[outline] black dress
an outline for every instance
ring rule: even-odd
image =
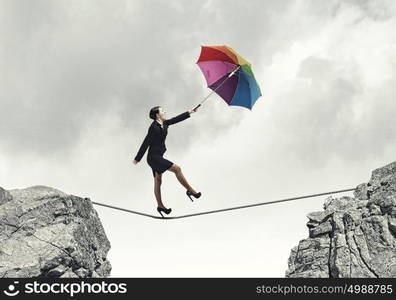
[[[162,127],[160,123],[156,121],[153,121],[148,130],[148,132],[135,158],[136,161],[140,161],[144,155],[148,147],[149,147],[147,158],[147,162],[152,169],[153,175],[155,178],[155,172],[159,173],[163,173],[171,167],[173,163],[167,159],[163,158],[163,155],[166,151],[165,141],[167,134],[168,126],[179,122],[184,120],[190,117],[190,113],[187,111],[173,118],[165,120]]]

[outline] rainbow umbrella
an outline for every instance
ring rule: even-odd
[[[251,110],[255,102],[261,95],[261,91],[252,71],[250,63],[243,58],[235,51],[231,48],[227,46],[201,46],[201,52],[197,63],[204,76],[208,86],[212,91],[196,108],[208,99],[211,94],[215,92],[229,105],[246,107]]]

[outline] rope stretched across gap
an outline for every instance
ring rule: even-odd
[[[92,203],[97,205],[102,206],[135,214],[156,219],[178,219],[191,217],[196,216],[216,213],[246,208],[264,205],[274,204],[277,203],[290,201],[302,199],[307,198],[320,196],[345,192],[355,190],[355,188],[350,188],[352,189],[347,189],[328,192],[322,193],[303,196],[283,199],[266,202],[252,204],[240,206],[228,208],[203,212],[178,216],[170,217],[164,217],[156,216],[148,214],[127,209],[113,206],[106,204],[101,203],[92,201]]]

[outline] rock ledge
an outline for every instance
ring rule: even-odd
[[[309,237],[300,241],[298,245],[291,250],[286,277],[312,277],[316,278],[323,277],[341,278],[358,277],[396,277],[396,161],[381,168],[374,170],[369,182],[358,185],[354,193],[354,197],[328,197],[323,205],[324,211],[312,212],[307,215],[309,220],[307,224],[309,231]]]
[[[112,266],[106,258],[110,245],[96,211],[93,207],[89,198],[82,198],[64,193],[56,189],[44,186],[34,186],[24,189],[6,190],[0,187],[0,277],[20,278],[25,277],[77,277],[81,278],[94,277],[109,277]]]

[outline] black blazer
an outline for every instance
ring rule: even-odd
[[[190,117],[190,113],[187,111],[173,118],[165,120],[163,123],[163,129],[161,126],[155,119],[150,126],[147,134],[135,158],[136,161],[140,161],[144,155],[148,147],[150,147],[148,153],[148,158],[152,155],[163,155],[166,150],[165,141],[167,134],[168,126],[182,121]]]

